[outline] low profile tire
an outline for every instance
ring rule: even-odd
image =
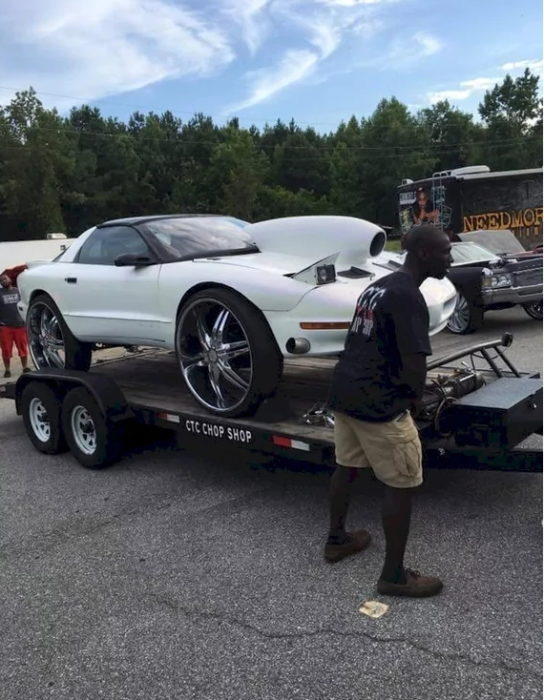
[[[483,324],[483,309],[468,301],[464,295],[458,292],[455,308],[447,323],[447,327],[449,331],[455,334],[468,334],[479,330]]]
[[[92,353],[92,348],[91,344],[79,342],[70,331],[64,320],[60,311],[52,299],[47,294],[40,294],[33,298],[29,305],[27,316],[27,329],[29,349],[34,365],[39,369],[51,368],[72,369],[86,371],[90,368]]]
[[[111,423],[105,418],[96,402],[89,392],[83,388],[74,388],[66,395],[62,408],[62,427],[70,451],[82,466],[91,469],[100,469],[108,467],[120,458],[122,450],[122,436],[119,426]]]
[[[526,313],[533,319],[538,321],[542,321],[543,316],[542,315],[542,300],[531,303],[523,304],[522,306]]]
[[[230,417],[253,414],[263,400],[275,393],[283,368],[283,359],[268,324],[257,309],[240,295],[226,289],[211,289],[199,292],[190,298],[180,310],[176,331],[176,350],[184,380],[189,390],[200,404],[214,414]]]
[[[21,398],[21,411],[27,435],[34,446],[41,453],[53,455],[67,451],[67,446],[61,424],[61,402],[52,389],[40,382],[32,381],[24,388]]]

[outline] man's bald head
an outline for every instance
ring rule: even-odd
[[[424,277],[435,277],[441,279],[445,276],[451,261],[451,244],[448,236],[442,229],[428,224],[414,226],[408,231],[403,240],[403,248],[407,254],[407,263],[411,266],[416,266]]]

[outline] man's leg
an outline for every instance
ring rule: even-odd
[[[356,479],[358,472],[358,468],[346,467],[337,465],[330,482],[330,525],[328,542],[332,544],[341,544],[346,541],[347,537],[345,529],[345,523],[349,506],[352,482]]]
[[[10,366],[12,343],[11,335],[6,327],[0,327],[0,343],[4,368],[4,377],[8,377],[11,376],[10,370]]]
[[[387,595],[415,597],[429,597],[437,594],[443,589],[443,584],[439,578],[432,576],[425,576],[420,573],[404,567],[404,554],[410,526],[411,504],[413,488],[397,488],[386,485],[382,514],[382,519],[386,542],[386,554],[384,566],[377,587],[379,593]]]
[[[404,554],[409,533],[411,512],[412,493],[413,489],[409,488],[395,488],[386,485],[382,509],[382,522],[386,543],[386,553],[384,566],[380,578],[393,583],[405,583],[404,560]]]
[[[337,562],[346,557],[361,551],[369,545],[371,538],[369,533],[365,529],[352,532],[346,532],[345,523],[349,506],[352,483],[357,476],[359,469],[337,465],[336,469],[331,478],[330,493],[330,525],[329,534],[324,553],[325,559],[332,563]]]
[[[26,329],[24,328],[18,328],[14,330],[14,339],[18,352],[23,370],[23,372],[28,371],[28,347]]]

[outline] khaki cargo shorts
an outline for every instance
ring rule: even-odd
[[[336,460],[339,465],[349,467],[372,468],[377,479],[394,488],[410,488],[422,484],[422,450],[418,432],[410,413],[407,412],[394,420],[382,423],[362,421],[342,413],[335,413],[334,437],[335,441]]]

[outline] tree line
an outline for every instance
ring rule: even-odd
[[[33,88],[18,93],[9,104],[0,108],[0,240],[43,238],[49,232],[63,232],[73,237],[92,225],[111,218],[162,213],[222,213],[253,221],[285,216],[316,214],[352,215],[393,227],[397,225],[396,188],[403,178],[417,179],[442,170],[483,163],[498,171],[542,166],[542,101],[539,96],[539,78],[528,70],[515,80],[509,76],[485,94],[479,106],[479,120],[443,101],[413,114],[397,98],[383,99],[369,118],[352,117],[327,134],[281,121],[261,127],[242,128],[237,117],[220,126],[202,113],[184,122],[168,110],[161,114],[134,112],[127,122],[101,115],[100,109],[86,105],[73,108],[67,117],[44,107]]]

